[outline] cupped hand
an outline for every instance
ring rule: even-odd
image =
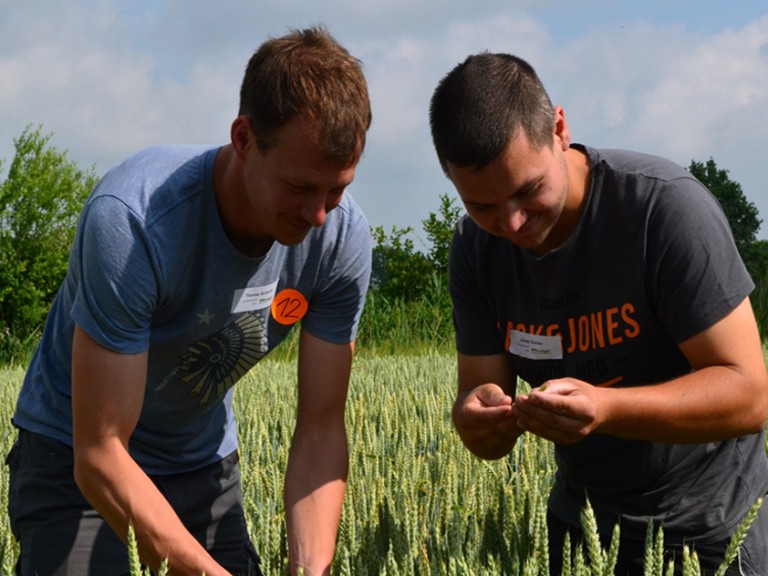
[[[453,416],[456,427],[462,440],[472,452],[483,458],[492,459],[502,457],[508,453],[521,433],[512,410],[513,400],[500,386],[492,383],[486,383],[466,392],[459,394],[454,405]]]
[[[595,430],[600,423],[600,390],[585,382],[570,377],[549,381],[527,394],[518,395],[511,410],[520,429],[537,435],[558,444],[573,444],[583,439]]]

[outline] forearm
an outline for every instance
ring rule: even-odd
[[[329,575],[334,554],[348,471],[348,448],[344,428],[331,430],[326,430],[318,436],[310,438],[297,434],[291,448],[285,482],[288,539],[291,574],[296,574],[300,566],[306,576]]]
[[[700,443],[725,439],[758,432],[764,427],[768,405],[768,391],[763,380],[749,377],[729,367],[721,366],[710,366],[661,384],[636,387],[609,389],[597,389],[602,399],[599,405],[604,413],[595,431],[628,438],[669,443]]]
[[[105,519],[123,542],[127,541],[128,526],[132,525],[135,533],[140,557],[145,564],[156,571],[165,559],[169,560],[171,574],[195,575],[204,573],[209,576],[224,575],[228,574],[205,550],[186,529],[170,505],[151,480],[121,447],[92,447],[80,450],[76,458],[75,476],[79,487],[88,501]]]

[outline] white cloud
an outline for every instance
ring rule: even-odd
[[[45,132],[54,132],[53,143],[86,167],[95,163],[100,173],[136,149],[158,142],[224,143],[236,111],[239,83],[248,56],[268,36],[282,33],[288,28],[323,22],[364,64],[374,107],[374,122],[353,192],[375,224],[421,227],[419,222],[438,207],[438,194],[453,191],[437,165],[429,136],[428,107],[432,91],[441,77],[469,54],[484,50],[513,52],[534,64],[556,103],[563,104],[575,139],[591,145],[625,147],[664,155],[683,164],[712,157],[737,180],[768,221],[768,166],[762,146],[760,120],[768,102],[768,16],[727,28],[721,9],[709,8],[718,23],[693,28],[680,21],[662,22],[663,12],[640,21],[635,14],[615,21],[606,17],[606,4],[597,1],[579,8],[578,17],[583,26],[573,26],[574,10],[562,11],[563,4],[492,0],[476,5],[457,0],[389,3],[343,0],[325,2],[224,0],[214,8],[198,0],[118,3],[110,0],[76,0],[66,3],[41,0],[35,4],[0,0],[0,110],[0,158],[11,160],[13,139],[29,124],[43,123]]]
[[[686,166],[692,159],[704,161],[713,156],[719,167],[729,170],[731,178],[740,182],[748,199],[756,204],[764,219],[768,221],[768,165],[762,143],[762,132],[756,121],[768,105],[768,16],[740,28],[732,28],[713,34],[688,31],[682,26],[653,26],[643,24],[618,30],[604,30],[566,46],[544,68],[554,100],[564,101],[572,132],[577,140],[595,146],[631,148],[668,157]],[[766,239],[768,230],[764,227],[760,236]]]

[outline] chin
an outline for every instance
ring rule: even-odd
[[[309,234],[310,230],[308,230],[302,233],[283,234],[277,237],[276,238],[277,242],[283,245],[290,246],[298,245],[304,241]]]

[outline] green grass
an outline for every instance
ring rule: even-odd
[[[454,354],[427,350],[417,355],[376,356],[365,352],[356,359],[349,394],[347,417],[350,446],[350,477],[341,520],[333,575],[547,575],[548,566],[545,518],[546,500],[555,470],[551,444],[526,435],[507,459],[489,462],[472,457],[460,442],[451,425],[450,413],[456,382]],[[235,398],[241,441],[241,462],[247,519],[266,575],[285,574],[287,563],[283,478],[294,421],[295,401],[295,361],[266,359],[237,385]],[[611,574],[614,550],[601,550],[596,538],[589,539],[595,519],[585,510],[586,549],[576,557],[567,574]],[[20,368],[0,369],[0,450],[6,454],[14,437],[9,418],[24,371]],[[5,514],[0,514],[0,574],[11,575],[17,551]],[[0,466],[0,506],[5,511],[7,499],[7,468]],[[662,576],[665,567],[659,565],[646,574]],[[656,537],[651,539],[649,558],[655,559]]]

